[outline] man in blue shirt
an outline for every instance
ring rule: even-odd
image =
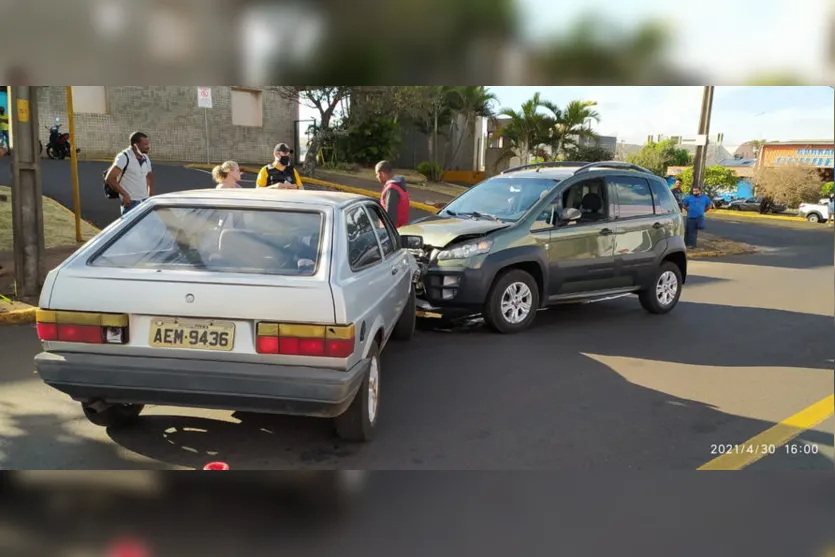
[[[688,248],[697,248],[697,240],[698,230],[705,228],[705,215],[710,209],[712,205],[709,196],[702,194],[700,187],[694,186],[691,191],[691,194],[685,197],[682,203],[687,212],[686,218],[685,241]]]

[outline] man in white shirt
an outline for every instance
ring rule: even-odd
[[[122,205],[120,214],[124,215],[154,193],[154,184],[150,159],[147,155],[150,149],[150,141],[147,135],[141,132],[134,132],[130,138],[130,147],[117,155],[106,179],[109,186],[119,193]]]

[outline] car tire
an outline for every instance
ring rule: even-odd
[[[380,353],[378,345],[375,341],[371,347],[369,354],[371,361],[369,368],[353,400],[344,413],[334,418],[334,425],[338,437],[345,441],[360,443],[372,441],[379,414],[379,397]]]
[[[391,336],[394,340],[401,341],[407,341],[411,340],[414,334],[416,326],[416,293],[413,285],[410,290],[409,298],[394,328]]]
[[[82,404],[82,409],[86,418],[95,425],[114,429],[128,427],[136,422],[141,412],[144,408],[144,404],[117,404],[110,406],[104,410],[98,411],[86,404]]]
[[[649,313],[659,315],[668,313],[676,306],[681,296],[682,278],[681,272],[678,266],[668,261],[661,264],[656,274],[651,288],[644,290],[639,293],[639,300],[643,308]],[[674,285],[674,292],[669,291]]]
[[[808,222],[813,223],[818,223],[822,221],[821,216],[816,213],[810,213],[807,217]]]
[[[495,280],[488,294],[483,313],[485,322],[492,330],[504,334],[515,334],[528,328],[535,318],[540,302],[539,287],[535,279],[526,271],[519,269],[512,269],[499,275]],[[508,314],[517,312],[521,308],[507,299],[517,297],[516,303],[526,300],[530,307],[524,317],[516,313],[518,321],[509,317]]]

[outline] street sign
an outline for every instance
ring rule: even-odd
[[[697,135],[693,137],[682,137],[680,144],[684,145],[688,145],[705,146],[707,143],[707,135],[701,134],[703,135]]]
[[[198,97],[198,107],[203,108],[212,108],[212,95],[210,87],[197,87]]]

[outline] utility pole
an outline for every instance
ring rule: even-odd
[[[66,99],[70,137],[71,167],[71,174],[73,197],[73,203],[75,222],[75,228],[76,242],[81,243],[83,239],[81,227],[81,213],[80,190],[78,170],[77,147],[77,139],[75,131],[74,111],[72,87],[66,85]]]
[[[713,99],[714,86],[705,86],[703,94],[700,117],[698,135],[704,137],[704,145],[699,144],[697,146],[694,158],[693,181],[691,188],[697,186],[702,188],[704,179],[707,150],[709,142],[708,137],[709,133]]]
[[[12,115],[12,127],[14,131],[15,143],[12,153],[12,194],[13,216],[13,238],[15,261],[15,274],[17,297],[24,299],[37,299],[44,279],[41,266],[43,254],[43,222],[41,177],[39,159],[37,93],[37,88],[28,86],[12,86],[9,105]]]

